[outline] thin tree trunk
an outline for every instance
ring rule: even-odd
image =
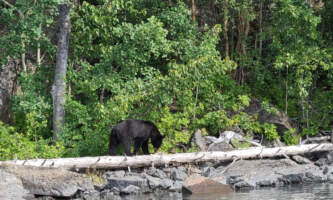
[[[225,57],[228,58],[229,58],[229,46],[228,29],[228,0],[225,1],[224,10],[224,31],[223,35],[224,33],[225,45]]]
[[[262,15],[263,9],[263,4],[264,3],[260,2],[260,6],[259,19],[259,29],[260,33],[259,38],[259,54],[261,58],[262,54],[262,43],[263,45],[262,38],[262,27],[263,13]]]
[[[52,91],[51,92],[53,100],[53,137],[56,142],[61,131],[65,118],[65,107],[64,109],[65,101],[65,91],[66,85],[65,81],[67,68],[67,64],[69,41],[70,30],[71,26],[70,21],[70,17],[69,13],[70,13],[71,6],[66,4],[60,4],[59,7],[59,25],[60,29],[58,42],[57,47],[56,62],[56,66],[54,79],[54,83],[52,87]]]
[[[37,51],[37,66],[40,67],[41,63],[41,58],[40,43],[41,35],[38,36]],[[42,28],[42,24],[40,24],[39,27],[40,31]]]
[[[196,13],[195,0],[191,0],[191,12],[192,22],[195,23],[196,21]]]

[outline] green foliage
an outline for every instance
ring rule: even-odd
[[[299,139],[298,137],[294,137],[293,134],[295,134],[296,130],[295,129],[291,129],[291,130],[286,131],[283,136],[283,141],[288,145],[294,145],[298,144]]]
[[[21,133],[16,132],[15,128],[10,126],[5,125],[0,121],[0,160],[7,160],[16,158],[19,159],[26,159],[30,158],[30,159],[38,157],[43,158],[54,158],[62,156],[62,154],[64,147],[60,142],[55,145],[50,144],[48,140],[42,139],[38,139],[40,140],[34,142],[30,140],[29,135],[27,136]]]
[[[26,53],[34,49],[37,49],[37,44],[39,44],[44,53],[54,54],[55,52],[51,44],[49,39],[44,31],[44,28],[49,28],[53,22],[53,17],[56,13],[58,3],[62,1],[58,0],[51,0],[47,1],[43,0],[29,1],[23,0],[14,1],[13,5],[0,7],[0,23],[5,29],[7,33],[0,37],[0,51],[3,52],[0,56],[0,62],[1,64],[5,63],[8,57],[17,58],[23,53]]]
[[[79,156],[106,155],[110,131],[115,124],[121,120],[129,118],[145,119],[154,122],[165,137],[161,149],[165,152],[181,152],[180,146],[188,143],[191,136],[197,129],[206,130],[206,134],[217,136],[222,131],[238,127],[249,137],[263,135],[270,141],[280,138],[288,145],[295,144],[300,137],[316,135],[321,129],[328,130],[333,120],[332,108],[333,86],[333,33],[332,24],[333,2],[325,0],[322,9],[314,9],[303,0],[241,1],[231,0],[217,0],[213,10],[210,1],[195,1],[199,11],[196,22],[192,23],[189,2],[183,1],[131,0],[96,0],[73,4],[71,15],[72,28],[70,38],[70,52],[66,80],[67,84],[66,121],[58,146],[52,146],[52,103],[50,92],[54,74],[55,40],[54,33],[56,28],[55,17],[59,0],[41,1],[16,0],[11,7],[0,2],[0,32],[0,63],[5,62],[8,57],[18,59],[24,52],[28,60],[35,64],[36,51],[39,46],[46,62],[25,72],[17,71],[19,75],[18,84],[22,91],[17,93],[12,99],[13,127],[1,124],[0,159],[35,157]],[[281,109],[297,120],[301,130],[291,130],[279,135],[274,124],[259,124],[257,113],[252,116],[243,111],[253,97],[264,100],[262,106],[268,113],[277,114]],[[229,43],[229,56],[223,59],[225,53],[226,35]],[[233,144],[238,147],[248,147],[248,143],[240,143],[234,140]],[[237,80],[240,73],[244,81]],[[197,151],[194,147],[189,151]]]

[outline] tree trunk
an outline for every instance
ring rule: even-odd
[[[211,161],[216,162],[231,161],[235,159],[245,159],[277,157],[284,157],[290,155],[295,155],[313,152],[329,151],[333,150],[333,143],[323,143],[321,144],[312,144],[282,147],[268,148],[260,147],[224,152],[219,151],[211,152],[181,153],[175,154],[162,154],[144,155],[127,157],[125,156],[112,156],[92,157],[70,158],[48,159],[19,160],[13,161],[4,161],[0,162],[0,167],[2,166],[14,164],[15,165],[21,165],[43,167],[60,167],[75,170],[87,168],[106,169],[115,169],[131,167],[147,167],[152,165],[157,166],[163,166],[171,164],[175,164],[194,163]]]
[[[69,13],[70,13],[71,6],[66,4],[60,4],[59,7],[59,27],[60,29],[58,42],[57,47],[56,62],[56,66],[54,79],[54,83],[52,87],[52,91],[51,91],[53,102],[53,137],[56,142],[63,126],[65,118],[65,107],[64,109],[65,101],[65,91],[66,85],[65,81],[67,68],[67,62],[70,30],[71,26],[70,21],[70,17]]]
[[[191,0],[191,12],[192,22],[195,23],[196,21],[196,13],[195,0]]]
[[[229,18],[228,11],[228,0],[226,0],[224,6],[224,21],[223,25],[224,23],[223,29],[224,27],[224,33],[223,33],[225,41],[225,57],[228,58],[229,58],[229,46],[228,29],[228,16]]]

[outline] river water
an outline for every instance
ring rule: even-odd
[[[160,196],[155,196],[151,195],[147,196],[146,195],[129,198],[129,199],[140,200],[180,200],[184,199],[191,200],[329,200],[333,200],[333,184],[325,183],[320,184],[316,183],[317,184],[309,184],[286,186],[282,187],[270,188],[265,188],[254,190],[233,192],[225,194],[212,194],[194,195],[187,197],[182,197],[181,194],[167,194]]]

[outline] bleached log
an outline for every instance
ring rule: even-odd
[[[301,143],[304,144],[305,144],[309,142],[321,142],[326,141],[326,142],[331,139],[331,136],[324,136],[320,137],[311,137],[306,139]]]
[[[47,159],[18,160],[14,161],[4,161],[0,162],[0,166],[9,165],[20,165],[46,167],[60,167],[73,170],[78,169],[90,168],[103,169],[112,169],[132,167],[145,167],[153,165],[156,166],[162,166],[174,163],[190,163],[211,161],[220,162],[233,160],[237,158],[242,159],[276,157],[288,155],[295,155],[313,152],[324,151],[333,151],[333,143],[323,143],[321,144],[314,144],[291,146],[270,148],[258,147],[251,148],[226,152],[204,152],[188,153],[166,154],[143,155],[128,157],[122,156],[111,156],[91,157],[69,158]]]

